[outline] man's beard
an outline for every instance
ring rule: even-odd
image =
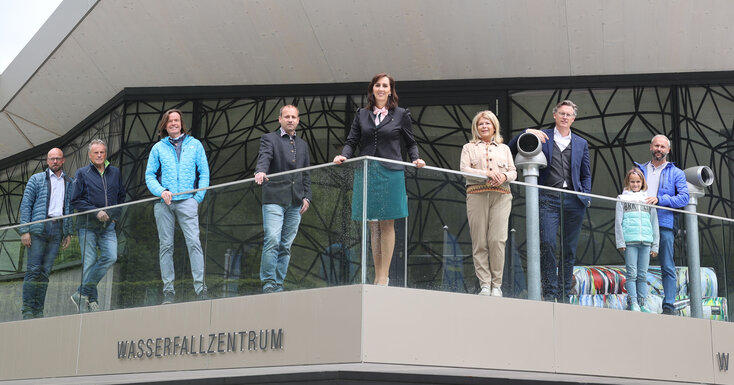
[[[661,161],[666,159],[667,153],[664,153],[660,151],[653,151],[652,154],[655,161]]]

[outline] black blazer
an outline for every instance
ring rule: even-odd
[[[358,109],[341,155],[347,158],[353,157],[356,146],[360,149],[359,155],[367,155],[399,161],[403,160],[401,149],[401,138],[404,143],[411,161],[419,159],[418,148],[412,132],[410,112],[403,108],[397,107],[389,111],[378,127],[374,121],[375,115],[367,109]],[[400,165],[385,163],[384,166],[391,169],[403,169]]]
[[[256,173],[263,172],[267,175],[310,166],[309,150],[305,141],[295,136],[295,154],[288,135],[281,136],[279,127],[276,131],[261,136],[259,152],[256,168]],[[278,204],[282,205],[301,204],[304,199],[311,199],[310,176],[309,172],[300,172],[274,177],[268,176],[269,180],[264,182],[262,186],[262,204]]]

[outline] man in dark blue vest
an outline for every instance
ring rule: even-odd
[[[541,190],[539,197],[540,209],[540,230],[541,276],[544,298],[549,301],[568,301],[572,286],[573,269],[576,259],[576,249],[586,207],[590,206],[591,198],[574,194],[565,194],[549,190]],[[541,169],[538,181],[540,185],[566,190],[587,193],[591,192],[591,180],[590,159],[587,141],[571,132],[571,126],[577,114],[577,107],[571,100],[563,100],[552,110],[555,121],[555,128],[542,130],[530,129],[525,130],[535,135],[542,141],[542,149],[547,161],[547,167]],[[561,264],[556,258],[556,238],[559,228],[561,236]],[[508,145],[516,153],[518,135]],[[559,282],[563,283],[562,292]]]
[[[271,174],[290,171],[310,166],[309,150],[306,142],[296,135],[296,128],[299,123],[298,109],[292,105],[287,105],[281,108],[279,117],[280,129],[262,136],[256,168],[255,178],[256,184],[262,184],[262,205],[264,236],[264,242],[261,261],[260,277],[263,284],[263,293],[283,291],[283,284],[287,271],[290,258],[290,249],[297,233],[302,214],[308,210],[311,198],[310,177],[309,172],[294,172],[274,177],[267,177]]]

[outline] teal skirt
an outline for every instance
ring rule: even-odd
[[[367,192],[367,220],[370,221],[403,218],[408,216],[407,197],[405,185],[404,170],[392,170],[383,166],[377,161],[370,161],[368,165]],[[355,170],[352,201],[352,219],[358,221],[363,219],[363,186],[364,170],[360,168]]]

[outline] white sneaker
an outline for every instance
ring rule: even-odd
[[[483,296],[489,296],[491,295],[491,291],[490,288],[486,286],[482,286],[480,291],[478,294],[478,295]]]
[[[94,301],[95,302],[89,302],[89,303],[88,307],[90,312],[96,312],[100,310],[98,302]]]
[[[71,297],[71,299],[74,304],[75,305],[78,312],[83,313],[89,311],[89,303],[88,296],[82,295],[78,292],[75,292]]]
[[[491,289],[491,296],[502,297],[502,292],[500,288],[495,287]]]
[[[70,298],[76,308],[77,312],[87,307],[88,300],[88,296],[82,296],[78,291],[73,294],[72,294]]]

